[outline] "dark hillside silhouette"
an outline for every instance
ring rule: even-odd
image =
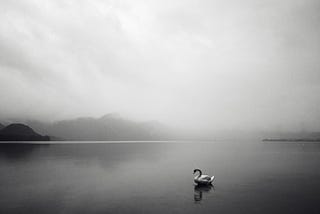
[[[0,140],[3,141],[48,141],[51,139],[47,136],[43,136],[37,133],[31,128],[28,126],[23,124],[15,123],[16,124],[11,124],[4,128],[0,130]]]

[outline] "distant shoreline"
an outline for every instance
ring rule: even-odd
[[[276,138],[265,138],[267,139],[263,139],[262,141],[267,142],[320,142],[320,139],[307,139],[303,138],[299,139],[293,138],[295,139],[279,138],[280,139]]]

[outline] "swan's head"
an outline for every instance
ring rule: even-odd
[[[193,172],[194,175],[196,172],[199,172],[201,175],[202,173],[200,169],[194,169]]]

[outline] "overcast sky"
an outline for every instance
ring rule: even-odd
[[[119,0],[109,1],[51,0],[25,1],[0,0],[0,118],[28,118],[51,121],[82,116],[92,116],[97,117],[110,112],[118,112],[126,117],[142,120],[155,119],[171,125],[191,128],[222,129],[249,129],[320,130],[320,0],[219,0],[185,0],[181,1],[169,0]]]

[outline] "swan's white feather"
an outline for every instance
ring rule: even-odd
[[[214,181],[214,176],[202,175],[200,176],[198,176],[194,178],[194,180],[196,183],[203,184],[208,184],[212,183],[213,179]]]
[[[201,175],[199,179],[202,180],[211,180],[211,177],[207,175]]]

